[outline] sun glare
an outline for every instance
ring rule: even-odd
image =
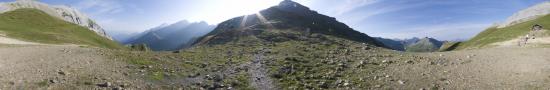
[[[209,2],[208,1],[209,6],[204,8],[202,8],[201,12],[205,12],[200,15],[195,16],[195,19],[204,20],[212,24],[219,23],[230,18],[244,15],[248,15],[257,13],[261,10],[269,8],[269,7],[277,5],[281,0],[213,0]],[[208,13],[209,14],[204,14],[204,13]]]

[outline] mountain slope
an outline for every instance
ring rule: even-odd
[[[31,8],[39,10],[55,18],[57,18],[74,24],[79,25],[88,29],[95,32],[97,34],[101,36],[112,40],[112,38],[108,35],[106,33],[103,28],[94,21],[84,14],[75,9],[62,5],[50,5],[43,3],[39,2],[36,0],[17,0],[14,2],[0,3],[0,13],[8,12],[11,11],[24,8]]]
[[[19,39],[27,41],[50,44],[81,44],[99,47],[112,48],[122,48],[119,44],[107,38],[105,38],[86,28],[75,24],[70,23],[65,21],[51,16],[39,10],[35,9],[25,8],[27,9],[19,9],[7,12],[0,14],[0,33],[4,33],[7,37]]]
[[[221,23],[210,33],[200,39],[195,45],[210,44],[208,45],[217,44],[223,44],[234,41],[240,40],[241,37],[255,36],[269,42],[272,41],[276,41],[299,40],[315,34],[327,35],[350,40],[374,45],[379,46],[384,46],[382,44],[365,34],[354,30],[343,23],[339,22],[334,18],[323,15],[309,9],[309,8],[289,0],[285,0],[278,5],[261,11],[257,14],[242,16],[225,21]]]
[[[405,50],[411,52],[431,52],[438,51],[440,47],[441,47],[443,43],[442,42],[435,39],[426,37],[426,38],[421,39],[417,42],[408,46],[406,46]]]
[[[496,27],[501,28],[502,28],[514,25],[528,21],[530,21],[538,18],[550,14],[550,2],[546,1],[546,2],[541,3],[530,7],[520,11],[514,14],[508,18],[505,22],[500,24]]]
[[[533,26],[538,24],[543,26],[543,31],[548,30],[547,26],[550,26],[550,12],[550,2],[543,2],[520,11],[509,17],[507,21],[496,26],[490,27],[484,31],[480,33],[471,39],[465,42],[460,44],[456,49],[475,49],[480,48],[495,47],[495,45],[491,45],[500,42],[505,42],[507,41],[517,43],[521,37],[527,35],[531,30]],[[543,36],[548,36],[548,33],[544,32],[540,34]]]
[[[491,27],[480,33],[473,38],[459,45],[460,46],[456,49],[471,49],[480,48],[495,47],[490,44],[501,42],[518,39],[523,36],[527,35],[531,30],[532,26],[538,24],[543,26],[543,31],[548,30],[548,26],[550,26],[550,15],[547,15],[545,16],[528,21],[521,23],[501,28]],[[542,36],[547,36],[550,34],[548,33],[543,33]]]
[[[150,29],[149,31],[146,31],[141,34],[134,37],[134,39],[129,42],[124,44],[147,44],[147,46],[153,50],[158,51],[177,50],[188,47],[190,46],[192,42],[194,42],[197,38],[202,36],[213,30],[215,26],[209,25],[205,22],[202,22],[190,23],[186,21],[182,21],[169,25],[162,25],[158,27]]]

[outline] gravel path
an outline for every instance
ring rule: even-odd
[[[399,83],[390,81],[388,85],[398,88],[407,89],[429,89],[438,88],[442,89],[477,90],[490,90],[494,89],[505,90],[543,89],[550,89],[550,49],[546,48],[490,48],[492,49],[487,49],[467,51],[461,51],[434,53],[423,53],[417,54],[418,56],[429,57],[430,59],[416,61],[419,62],[414,64],[396,65],[389,67],[385,72],[389,73],[390,78],[396,81],[400,81]]]
[[[249,73],[251,76],[250,78],[252,83],[250,84],[258,90],[275,90],[275,86],[273,85],[273,81],[271,80],[264,64],[265,61],[263,61],[265,57],[262,50],[258,54],[254,55],[254,59],[250,65],[249,70],[250,70]]]
[[[19,40],[10,38],[2,37],[4,36],[0,35],[0,44],[16,44],[31,45],[40,45],[39,43],[29,42]]]

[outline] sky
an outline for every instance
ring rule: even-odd
[[[503,21],[514,13],[528,7],[546,1],[544,0],[293,0],[311,8],[319,13],[334,17],[338,20],[361,32],[377,37],[394,38],[431,37],[442,40],[464,40],[472,37],[486,28]],[[94,19],[112,36],[121,35],[125,35],[141,32],[160,25],[174,23],[182,20],[186,20],[194,22],[205,21],[210,24],[216,24],[234,17],[251,14],[278,4],[281,0],[40,0],[38,1],[56,5],[67,5],[84,12],[89,16]],[[12,0],[0,0],[1,1],[14,1]]]

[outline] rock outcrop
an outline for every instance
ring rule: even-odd
[[[501,28],[517,24],[535,19],[542,16],[550,14],[550,2],[545,2],[541,3],[523,10],[520,11],[514,14],[510,17],[503,23],[500,24],[496,27]]]
[[[103,28],[96,23],[94,21],[84,14],[73,8],[67,7],[69,6],[59,5],[50,5],[33,0],[18,0],[14,2],[12,2],[0,3],[0,13],[11,11],[18,9],[25,8],[32,8],[40,10],[46,13],[51,16],[61,19],[65,21],[79,25],[87,28],[94,31],[95,32],[99,35],[101,36],[112,40],[112,38],[106,34],[106,33]]]

